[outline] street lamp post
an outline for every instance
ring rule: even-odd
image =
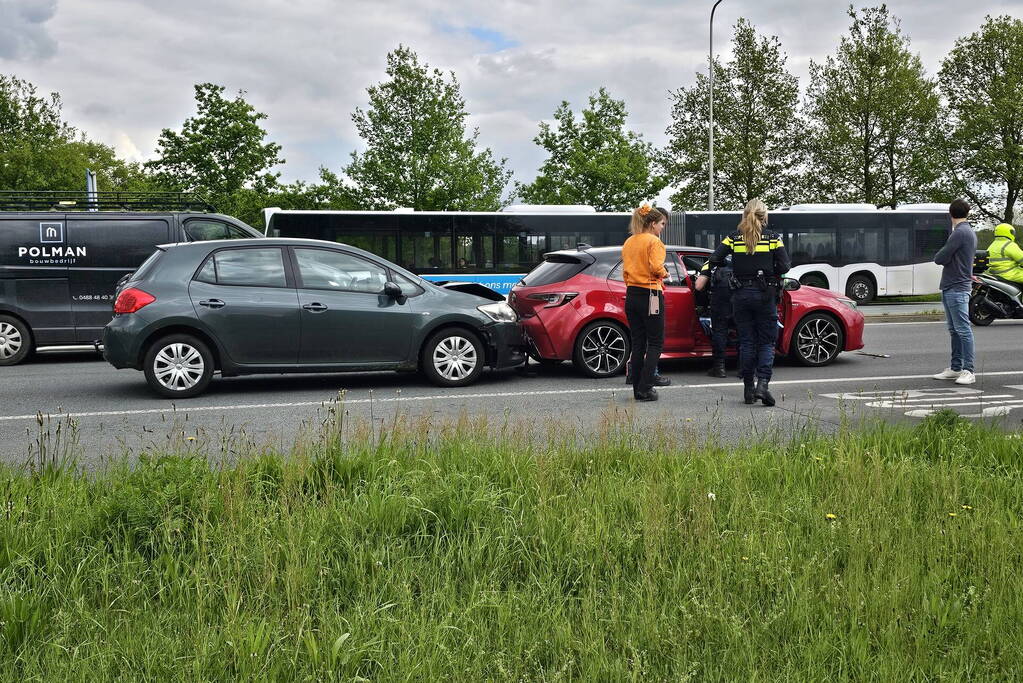
[[[714,62],[713,39],[713,22],[716,9],[722,0],[716,0],[713,6],[710,18],[709,55],[709,210],[713,211],[715,202],[714,195],[714,123],[713,112],[714,90]]]

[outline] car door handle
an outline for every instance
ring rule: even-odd
[[[207,300],[201,300],[198,305],[213,309],[223,308],[226,304],[222,301],[218,299],[209,299]]]
[[[325,305],[320,303],[310,303],[302,306],[303,309],[313,312],[321,312],[326,310],[329,308]]]

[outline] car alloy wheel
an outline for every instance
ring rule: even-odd
[[[626,363],[628,352],[628,342],[621,328],[611,323],[598,323],[585,331],[579,345],[578,358],[588,373],[594,376],[604,377],[617,374]]]
[[[828,364],[836,357],[841,350],[842,344],[842,332],[837,323],[831,317],[820,315],[812,315],[800,323],[795,334],[796,357],[805,364],[816,366]]]
[[[433,364],[438,374],[446,380],[454,382],[460,382],[471,376],[480,361],[474,345],[466,337],[452,335],[445,338],[435,347],[433,354]]]
[[[20,330],[17,327],[5,321],[0,323],[0,360],[5,361],[9,360],[19,353],[24,343]]]

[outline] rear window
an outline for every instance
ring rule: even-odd
[[[523,286],[540,286],[562,282],[585,270],[586,264],[576,260],[557,261],[553,260],[545,260],[525,276],[522,280]]]
[[[143,279],[155,266],[162,256],[164,252],[158,249],[149,256],[142,264],[131,276],[130,280],[135,281]]]

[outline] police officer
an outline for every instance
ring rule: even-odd
[[[995,227],[994,232],[995,238],[988,248],[988,272],[1002,279],[1010,281],[1019,286],[1023,281],[1023,250],[1015,241],[1014,228],[1011,224],[1002,223]]]
[[[737,230],[722,241],[709,260],[710,268],[724,266],[727,255],[732,254],[732,291],[733,314],[739,333],[741,371],[744,384],[744,402],[749,405],[760,399],[765,406],[775,406],[775,400],[769,391],[777,332],[777,303],[782,275],[789,270],[791,263],[780,235],[767,229],[768,212],[763,202],[758,199],[748,201]]]
[[[725,264],[712,268],[709,262],[704,264],[697,279],[695,287],[697,291],[702,291],[709,286],[709,300],[713,365],[707,374],[712,377],[723,378],[727,376],[725,368],[725,356],[729,323],[732,317],[732,293],[730,285],[732,277],[731,256],[725,256]]]

